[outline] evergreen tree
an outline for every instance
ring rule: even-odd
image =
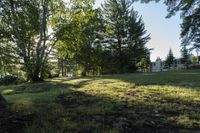
[[[126,64],[130,64],[129,69],[130,69],[134,70],[135,67],[136,70],[136,64],[142,60],[144,58],[148,60],[150,55],[150,50],[146,48],[146,44],[149,40],[150,39],[150,35],[148,35],[146,29],[145,31],[145,26],[144,24],[141,16],[138,16],[138,13],[132,9],[130,15],[130,20],[128,24],[129,26],[129,32],[128,37],[129,41],[128,45],[128,49],[127,53],[129,57],[127,57],[128,60]]]
[[[170,49],[165,62],[165,67],[169,69],[173,66],[174,62],[174,58],[173,54],[172,49]]]
[[[182,51],[181,49],[181,53],[182,59],[181,57],[181,62],[186,65],[186,68],[190,63],[191,65],[190,56],[188,52],[188,49],[185,47],[183,47]]]
[[[134,66],[132,65],[136,66],[137,62],[141,60],[142,56],[146,56],[145,55],[148,50],[145,46],[146,42],[150,39],[148,34],[146,36],[146,31],[141,17],[139,17],[135,11],[132,9],[131,11],[132,2],[129,0],[106,0],[104,5],[103,8],[103,12],[105,21],[106,29],[105,35],[106,41],[106,46],[111,52],[113,56],[114,63],[120,73],[125,72],[128,66]]]
[[[106,24],[107,31],[106,32],[107,43],[110,50],[112,50],[112,54],[116,57],[115,59],[117,64],[116,64],[118,68],[120,73],[124,72],[123,71],[124,64],[123,61],[123,55],[122,50],[123,48],[127,43],[125,39],[127,39],[127,23],[128,19],[127,17],[129,13],[129,10],[128,10],[131,5],[130,1],[128,0],[106,0],[104,5],[103,8],[104,17]]]

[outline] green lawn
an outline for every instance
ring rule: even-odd
[[[182,71],[180,72],[148,73],[144,74],[133,74],[115,75],[96,77],[92,77],[69,79],[66,78],[49,80],[43,83],[31,84],[25,84],[14,86],[0,87],[0,91],[12,105],[10,108],[13,112],[17,112],[24,115],[34,115],[31,125],[25,127],[25,132],[30,133],[131,133],[137,132],[141,133],[156,132],[162,133],[189,132],[196,133],[200,132],[200,71]]]

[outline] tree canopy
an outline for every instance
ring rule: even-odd
[[[173,54],[172,49],[170,49],[165,62],[165,67],[169,69],[171,69],[171,66],[172,68],[175,62],[175,59]]]

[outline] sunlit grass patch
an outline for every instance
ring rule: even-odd
[[[11,94],[15,91],[12,89],[5,89],[7,90],[3,90],[1,93],[1,94],[6,95]]]

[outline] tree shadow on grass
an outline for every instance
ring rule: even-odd
[[[159,89],[156,89],[157,92],[154,91],[150,92],[142,97],[141,98],[139,93],[143,90],[137,91],[133,91],[134,94],[128,93],[124,96],[126,100],[117,100],[111,97],[107,97],[103,95],[89,95],[85,93],[81,92],[72,92],[58,96],[58,100],[67,110],[70,115],[68,116],[70,123],[75,123],[79,129],[76,130],[72,128],[72,132],[120,132],[124,133],[141,132],[200,132],[200,104],[198,101],[198,97],[196,94],[194,97],[190,96],[177,96],[169,94],[178,91],[176,90],[170,92],[164,91],[159,92]],[[86,85],[91,83],[91,81],[96,81],[104,79],[106,80],[108,79],[126,82],[136,84],[136,86],[146,86],[146,87],[154,85],[161,87],[163,85],[170,86],[173,90],[173,87],[180,87],[178,93],[182,93],[181,88],[185,90],[193,88],[195,92],[199,93],[199,89],[198,74],[194,74],[197,76],[187,77],[180,77],[180,75],[166,74],[168,75],[160,75],[154,74],[128,75],[116,75],[91,78],[89,77],[90,80],[82,82],[85,82],[81,85]],[[105,85],[117,81],[104,81],[98,84]],[[131,96],[134,100],[130,103],[127,102]],[[81,126],[87,126],[86,130],[82,130]],[[82,124],[76,121],[85,122],[86,125]],[[184,75],[188,76],[188,72]],[[98,112],[95,112],[97,110],[102,110]],[[88,123],[91,124],[88,128]],[[98,103],[102,103],[99,106]]]
[[[86,93],[73,89],[68,89],[68,91],[57,96],[52,103],[42,107],[34,107],[39,109],[36,114],[39,116],[35,119],[35,123],[29,127],[28,126],[29,130],[33,130],[39,132],[43,130],[46,132],[73,133],[108,133],[112,132],[117,133],[147,133],[178,132],[192,132],[199,131],[200,125],[193,123],[193,125],[182,124],[178,122],[179,117],[186,111],[188,116],[194,111],[186,108],[178,109],[180,110],[174,109],[178,106],[170,103],[161,106],[162,103],[155,102],[140,101],[136,101],[131,104],[127,102],[127,99],[121,100],[116,100],[110,97],[103,95],[94,95]],[[171,108],[167,107],[171,104]]]

